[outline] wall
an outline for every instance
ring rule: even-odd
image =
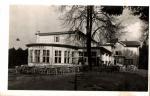
[[[69,45],[80,46],[85,47],[86,45],[86,39],[80,36],[78,36],[74,34],[64,34],[60,35],[55,35],[41,36],[37,35],[36,43],[45,43],[60,44],[64,44]],[[60,42],[55,42],[55,36],[59,36],[60,40]],[[96,43],[92,41],[91,46],[95,47],[98,45]]]
[[[67,48],[59,47],[45,46],[38,46],[34,47],[29,47],[28,53],[29,55],[28,56],[28,65],[32,65],[31,66],[36,64],[38,63],[34,63],[35,61],[35,59],[33,59],[33,62],[30,62],[30,53],[29,53],[31,49],[32,50],[40,50],[40,63],[37,64],[44,65],[50,65],[55,64],[55,60],[54,62],[55,58],[55,50],[60,50],[61,52],[61,63],[59,64],[63,65],[64,63],[64,51],[70,51],[70,63],[72,61],[71,54],[73,51],[77,51],[75,49]],[[50,51],[50,55],[49,58],[50,62],[49,63],[45,63],[41,62],[43,61],[43,52],[42,51],[44,50],[49,50]],[[33,51],[33,58],[35,58],[34,53]]]
[[[124,58],[127,59],[133,59],[133,63],[134,65],[138,65],[139,63],[139,47],[128,47],[121,45],[123,44],[117,43],[115,45],[114,54],[113,52],[114,56],[116,51],[120,51],[122,56],[126,57]]]
[[[124,55],[125,55],[127,59],[134,59],[133,62],[134,65],[138,65],[139,63],[139,47],[125,47]]]

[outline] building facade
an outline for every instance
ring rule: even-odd
[[[28,65],[31,66],[50,65],[56,65],[81,64],[87,64],[87,59],[86,42],[86,38],[85,34],[79,31],[69,31],[65,32],[60,32],[42,33],[37,33],[36,36],[37,36],[36,43],[27,44],[28,50]],[[95,65],[97,65],[100,59],[101,58],[102,58],[101,60],[109,62],[111,61],[110,59],[111,51],[106,49],[103,47],[98,45],[96,41],[92,40],[91,47],[92,45],[92,63]],[[104,55],[101,53],[105,53]]]
[[[64,32],[59,32],[41,33],[37,33],[36,36],[36,43],[33,43],[27,44],[28,50],[28,65],[31,66],[36,66],[55,65],[71,65],[76,64],[83,65],[87,65],[87,58],[86,43],[87,39],[85,34],[79,31],[68,31]],[[103,45],[99,46],[97,42],[94,40],[92,40],[91,45],[92,49],[91,56],[92,65],[94,66],[98,66],[100,64],[113,65],[120,64],[127,65],[127,63],[136,65],[138,64],[139,50],[139,43],[132,42],[130,45],[131,41],[130,42],[120,41],[121,42],[118,41],[114,43],[107,43]],[[129,52],[133,54],[128,54]]]
[[[116,43],[115,46],[115,51],[114,55],[115,59],[115,64],[119,63],[125,65],[134,65],[138,67],[139,63],[139,54],[140,56],[139,52],[139,48],[141,44],[139,43],[141,42],[135,41],[120,41]]]

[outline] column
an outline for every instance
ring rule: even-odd
[[[30,62],[31,64],[30,60],[31,62],[31,57],[30,59],[31,55],[30,57],[30,51],[31,49],[29,47],[28,52],[28,66]]]
[[[61,63],[64,63],[64,51],[63,50],[59,50],[61,51]]]
[[[40,63],[43,63],[43,51],[44,50],[40,49]]]
[[[69,56],[69,62],[71,65],[72,61],[72,52],[74,51],[70,51]]]
[[[104,64],[106,64],[106,53],[104,53]]]
[[[79,51],[75,50],[74,52],[75,64],[78,64],[79,56]]]
[[[33,57],[33,62],[35,62],[35,49],[33,49],[33,55],[32,53]]]

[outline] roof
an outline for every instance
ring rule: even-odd
[[[62,44],[58,44],[46,43],[31,43],[26,45],[27,47],[40,46],[50,46],[59,47],[63,47],[75,49],[79,49],[78,48],[77,46]]]
[[[125,44],[126,47],[139,47],[140,46],[140,42],[138,41],[119,41],[124,44]]]
[[[53,35],[57,35],[70,34],[74,34],[76,32],[74,31],[64,31],[60,32],[53,32],[41,33],[36,33],[36,35],[43,36]]]
[[[47,46],[60,47],[70,48],[75,49],[86,49],[86,47],[82,47],[70,45],[63,44],[59,44],[45,43],[31,43],[26,45],[27,47],[40,46]],[[110,53],[112,52],[103,47],[91,47],[91,49],[99,49],[104,51],[108,53]]]
[[[104,44],[100,45],[102,46],[114,46],[114,44],[112,43],[106,43]]]

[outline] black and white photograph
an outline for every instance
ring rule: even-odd
[[[59,91],[133,91],[148,92],[148,63],[149,31],[149,6],[132,6],[88,5],[21,5],[13,4],[9,6],[9,37],[8,60],[8,90],[36,90]]]

